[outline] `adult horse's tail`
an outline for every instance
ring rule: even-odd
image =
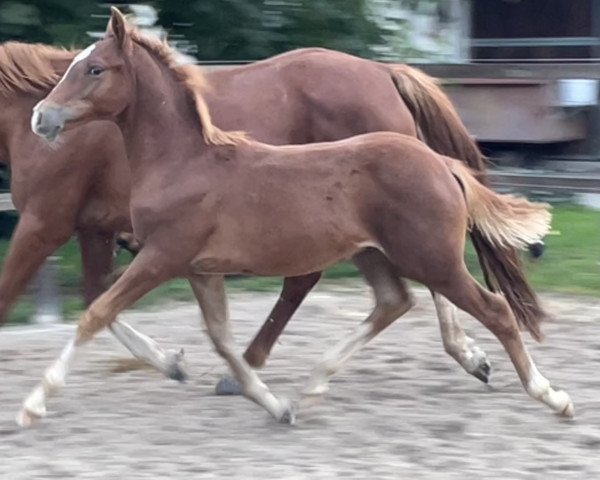
[[[485,170],[486,166],[485,159],[463,123],[448,97],[439,86],[436,80],[419,70],[405,65],[389,65],[391,76],[400,95],[410,109],[423,140],[438,153],[461,160],[468,165],[482,184],[487,185],[488,181]],[[490,290],[503,293],[521,327],[529,330],[537,341],[542,340],[538,325],[546,315],[539,302],[538,298],[526,279],[518,254],[513,247],[501,247],[493,243],[476,227],[469,232],[484,275],[485,282]]]

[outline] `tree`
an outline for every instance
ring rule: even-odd
[[[85,35],[95,22],[92,13],[98,13],[98,6],[92,2],[68,0],[36,0],[28,1],[6,0],[0,2],[0,41],[13,40],[32,42],[40,42],[65,46],[78,45],[89,43],[89,36]]]
[[[384,30],[370,17],[367,0],[225,0],[217,1],[196,0],[190,2],[183,8],[175,2],[163,1],[153,2],[160,11],[160,24],[167,28],[173,27],[173,33],[184,35],[191,44],[191,52],[202,60],[255,60],[300,47],[321,46],[340,50],[368,57],[373,54],[373,47],[384,41]]]
[[[440,19],[449,16],[448,5],[459,0],[187,0],[147,0],[140,3],[158,11],[158,25],[168,30],[170,38],[178,47],[202,60],[220,61],[233,60],[258,60],[299,47],[322,46],[370,58],[400,59],[404,56],[418,57],[426,54],[414,41],[410,19],[403,12],[426,11],[436,13]],[[82,47],[90,42],[89,31],[101,36],[109,15],[108,3],[85,0],[0,0],[0,41],[16,40]],[[123,1],[112,1],[127,12],[135,8]]]

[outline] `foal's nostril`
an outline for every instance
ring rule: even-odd
[[[64,127],[64,119],[65,113],[62,108],[48,105],[36,105],[33,110],[33,113],[31,119],[31,128],[33,132],[49,141],[53,141],[61,132]]]

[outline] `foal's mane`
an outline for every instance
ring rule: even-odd
[[[18,42],[5,42],[0,45],[0,95],[8,95],[12,93],[19,92],[36,94],[41,93],[46,93],[57,84],[60,77],[52,63],[54,61],[70,61],[77,52],[40,44],[30,44]]]
[[[166,40],[162,41],[143,34],[133,26],[128,25],[128,35],[133,41],[151,53],[174,73],[178,81],[182,83],[193,97],[201,125],[204,139],[207,144],[220,145],[235,145],[249,140],[244,132],[236,131],[224,131],[215,126],[212,121],[209,109],[202,95],[209,87],[208,81],[199,67],[187,64],[180,64],[176,59],[174,50],[168,44]]]

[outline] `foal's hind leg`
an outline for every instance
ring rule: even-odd
[[[484,351],[477,346],[473,340],[465,334],[458,316],[457,308],[443,296],[437,293],[431,292],[434,302],[439,322],[443,344],[446,352],[453,358],[469,373],[485,383],[488,383],[491,370],[491,366]]]
[[[519,376],[522,383],[529,395],[547,405],[558,413],[570,417],[574,415],[574,409],[572,401],[566,392],[554,390],[547,379],[541,375],[524,345],[516,320],[505,299],[499,295],[490,292],[482,288],[464,268],[452,278],[442,287],[434,289],[445,296],[453,303],[479,320],[500,340],[508,354]]]
[[[413,301],[406,288],[404,281],[398,277],[395,267],[390,262],[382,253],[374,249],[368,249],[355,256],[353,260],[373,290],[376,304],[374,309],[367,319],[346,338],[327,352],[313,370],[303,393],[307,395],[320,395],[327,391],[329,377],[336,373],[351,356],[380,332],[409,310],[413,305]]]

